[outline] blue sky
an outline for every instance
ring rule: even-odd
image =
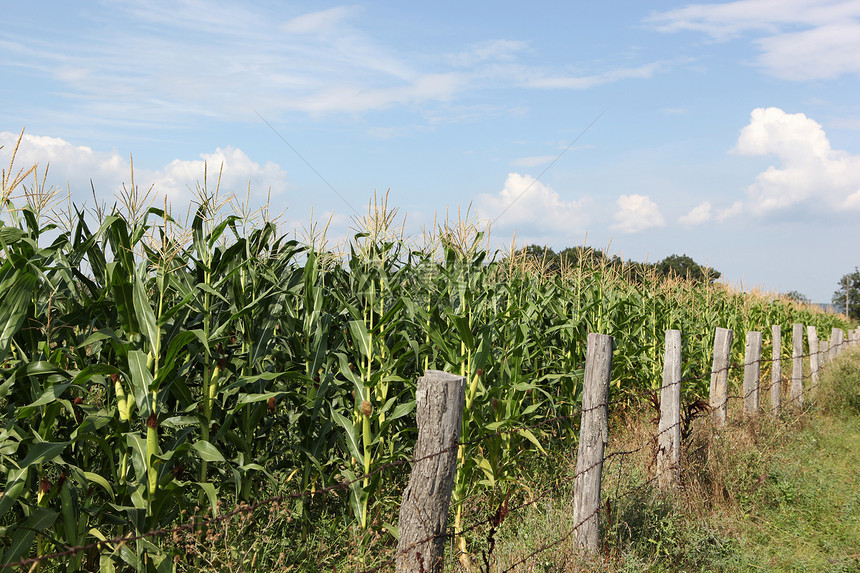
[[[438,217],[468,212],[491,225],[492,245],[540,243],[558,249],[586,242],[630,259],[655,261],[682,252],[721,271],[728,282],[747,288],[801,292],[817,301],[829,301],[840,277],[859,264],[860,225],[860,0],[740,0],[733,2],[431,2],[231,2],[173,1],[55,2],[37,0],[6,4],[0,40],[0,163],[5,167],[19,131],[27,128],[15,165],[50,164],[47,183],[72,190],[73,201],[93,206],[91,179],[99,197],[109,201],[128,179],[133,155],[136,184],[167,196],[177,212],[186,206],[207,162],[211,175],[223,163],[222,189],[244,197],[250,182],[251,203],[261,206],[269,193],[272,211],[281,212],[284,230],[307,227],[312,218],[331,219],[331,240],[348,236],[353,216],[364,213],[374,192],[389,193],[389,204],[406,217],[406,233],[415,233]]]

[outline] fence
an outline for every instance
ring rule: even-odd
[[[487,547],[480,557],[489,572],[497,533],[510,514],[534,505],[573,483],[573,514],[570,527],[503,570],[511,571],[573,537],[576,547],[586,555],[599,552],[601,499],[604,464],[656,446],[655,472],[646,482],[614,496],[617,500],[653,483],[667,491],[679,485],[682,425],[681,410],[681,391],[683,383],[711,378],[709,407],[713,424],[719,428],[727,423],[729,400],[741,400],[745,417],[760,415],[760,395],[770,392],[770,415],[778,417],[787,405],[802,406],[805,395],[813,395],[819,383],[821,369],[847,347],[860,343],[860,328],[845,333],[834,327],[829,340],[819,340],[815,327],[795,324],[792,329],[791,375],[788,400],[782,398],[782,347],[780,326],[771,327],[773,354],[770,359],[762,358],[762,332],[747,332],[744,364],[730,363],[733,331],[719,328],[715,332],[712,370],[701,377],[682,379],[681,331],[666,331],[663,378],[660,394],[660,417],[653,441],[631,450],[605,451],[609,443],[609,408],[615,403],[609,399],[613,344],[611,335],[588,334],[582,405],[574,414],[541,420],[537,425],[488,433],[470,442],[460,441],[466,378],[430,369],[418,381],[416,393],[418,435],[412,459],[389,463],[348,481],[314,491],[269,498],[253,504],[245,504],[215,518],[195,519],[171,529],[154,530],[138,535],[122,536],[0,566],[30,571],[43,562],[68,558],[86,551],[117,551],[135,541],[159,537],[174,538],[182,532],[195,531],[263,507],[298,498],[339,492],[394,466],[411,465],[410,479],[401,499],[398,542],[394,555],[375,567],[361,571],[369,573],[394,565],[398,572],[434,573],[444,571],[446,540],[482,529],[486,530]],[[581,418],[575,474],[515,505],[507,498],[485,517],[451,533],[446,523],[457,466],[457,449],[508,433],[521,432],[577,416]],[[729,371],[743,368],[742,395],[728,394]],[[761,385],[761,364],[771,362],[771,382]],[[810,383],[804,388],[804,359],[808,359]],[[804,329],[808,340],[809,353],[803,353]],[[468,560],[477,556],[457,555]]]

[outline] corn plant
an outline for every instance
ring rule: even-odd
[[[324,503],[343,511],[339,523],[363,540],[368,532],[395,531],[396,491],[406,478],[391,462],[409,459],[415,432],[415,381],[428,367],[457,373],[468,379],[453,503],[455,539],[466,567],[470,567],[465,509],[476,494],[494,504],[512,494],[530,496],[517,461],[524,452],[542,453],[575,440],[587,333],[600,332],[616,337],[612,392],[633,400],[660,385],[663,330],[679,327],[685,335],[685,378],[708,372],[713,331],[718,325],[741,331],[802,322],[830,330],[840,319],[760,294],[741,294],[717,285],[671,281],[615,268],[583,247],[575,264],[553,274],[540,262],[488,251],[484,235],[468,217],[438,225],[420,246],[406,239],[385,200],[372,202],[350,243],[340,252],[325,248],[323,240],[298,241],[280,233],[276,222],[241,206],[226,216],[219,183],[210,191],[205,175],[189,219],[183,223],[132,184],[120,194],[120,205],[86,212],[71,205],[58,214],[62,198],[31,170],[14,170],[3,171],[0,210],[0,471],[5,482],[0,504],[0,562],[8,563],[102,540],[101,549],[75,554],[56,569],[169,571],[181,552],[160,539],[115,540],[181,524],[198,508],[214,517],[224,502],[252,501],[265,491],[300,493],[289,508],[298,535],[313,535],[313,504]],[[348,481],[346,494],[319,502],[310,493]],[[687,386],[688,400],[705,396],[706,382]],[[742,361],[742,336],[732,357]]]

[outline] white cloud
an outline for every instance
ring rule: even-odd
[[[860,156],[839,150],[833,150],[822,126],[802,113],[789,114],[778,108],[757,108],[751,113],[750,122],[741,132],[733,152],[744,155],[774,155],[780,160],[781,166],[771,166],[761,173],[747,190],[753,212],[764,213],[802,205],[817,209],[839,210],[856,208],[860,191]]]
[[[590,218],[588,211],[590,200],[586,198],[568,201],[563,200],[559,193],[530,176],[511,172],[507,177],[504,187],[497,195],[481,194],[477,200],[478,211],[483,218],[493,220],[493,224],[505,228],[516,228],[519,234],[526,233],[545,236],[550,233],[568,235],[584,231]]]
[[[722,209],[717,212],[716,219],[717,221],[722,222],[728,219],[740,215],[743,211],[744,205],[742,201],[737,201],[727,208]]]
[[[860,0],[739,0],[732,2],[713,4],[695,4],[653,15],[647,20],[662,32],[694,31],[703,33],[718,41],[726,41],[748,32],[760,37],[755,43],[761,51],[757,63],[775,76],[793,80],[827,79],[846,74],[860,74]]]
[[[251,193],[258,195],[265,193],[269,187],[276,194],[285,192],[287,188],[287,173],[276,164],[270,161],[263,165],[254,161],[240,149],[229,146],[225,148],[217,148],[214,153],[202,153],[199,160],[183,160],[175,159],[155,174],[155,184],[157,189],[172,198],[189,198],[188,189],[201,180],[206,168],[210,183],[217,181],[218,172],[222,169],[220,186],[225,191],[234,193],[238,196],[244,197],[250,184]]]
[[[166,195],[175,208],[183,208],[193,196],[191,191],[204,177],[204,163],[207,169],[209,186],[215,187],[222,164],[221,188],[224,194],[234,193],[244,199],[250,182],[252,198],[264,198],[271,187],[273,195],[285,192],[288,186],[287,172],[272,161],[262,165],[254,161],[240,149],[228,146],[200,155],[200,159],[190,160],[175,159],[160,169],[153,170],[136,167],[134,171],[135,184],[144,190],[152,186],[155,193],[160,196]],[[115,152],[96,151],[88,147],[75,145],[63,139],[25,134],[22,140],[15,159],[15,166],[26,168],[39,163],[39,174],[50,164],[47,181],[48,186],[71,189],[73,201],[79,204],[92,200],[91,180],[99,199],[113,204],[112,196],[121,190],[124,182],[128,187],[131,177],[131,160]],[[0,165],[8,165],[18,134],[0,131]]]
[[[610,227],[614,230],[626,233],[637,233],[652,228],[665,226],[665,220],[656,203],[647,196],[633,194],[631,195],[621,195],[616,202],[619,209],[614,216],[615,223]]]
[[[710,201],[704,201],[689,212],[678,219],[678,222],[686,226],[695,226],[711,220],[712,216],[712,207]]]

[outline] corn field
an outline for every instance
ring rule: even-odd
[[[630,395],[629,409],[642,391],[661,387],[663,331],[675,328],[685,333],[685,378],[710,371],[714,329],[719,326],[744,332],[780,324],[785,332],[796,322],[828,330],[841,320],[775,297],[741,294],[725,287],[652,277],[633,281],[620,269],[586,260],[552,275],[542,272],[540,261],[488,251],[485,235],[469,219],[439,224],[418,241],[403,238],[396,214],[383,202],[374,202],[343,249],[328,249],[320,231],[302,242],[281,233],[265,212],[251,213],[233,200],[234,211],[203,183],[186,222],[181,222],[131,184],[116,207],[84,211],[71,204],[61,211],[33,173],[4,172],[0,228],[0,464],[3,493],[0,502],[0,562],[9,563],[103,540],[103,548],[41,565],[45,569],[170,571],[177,551],[150,538],[121,544],[109,540],[174,526],[197,508],[216,515],[224,504],[251,500],[275,486],[303,492],[352,481],[342,498],[343,522],[357,529],[397,530],[395,524],[378,522],[396,505],[385,484],[404,484],[403,470],[389,463],[409,459],[415,436],[415,381],[428,367],[467,376],[468,384],[453,503],[455,532],[461,525],[464,500],[477,493],[502,499],[518,477],[514,454],[526,447],[542,452],[576,438],[553,427],[501,433],[476,445],[467,445],[473,438],[573,413],[580,405],[586,336],[593,331],[616,338],[612,395]],[[301,497],[290,507],[299,536],[313,527],[311,498]],[[685,401],[707,398],[707,380],[685,386]],[[735,359],[743,361],[743,337],[736,337]]]

